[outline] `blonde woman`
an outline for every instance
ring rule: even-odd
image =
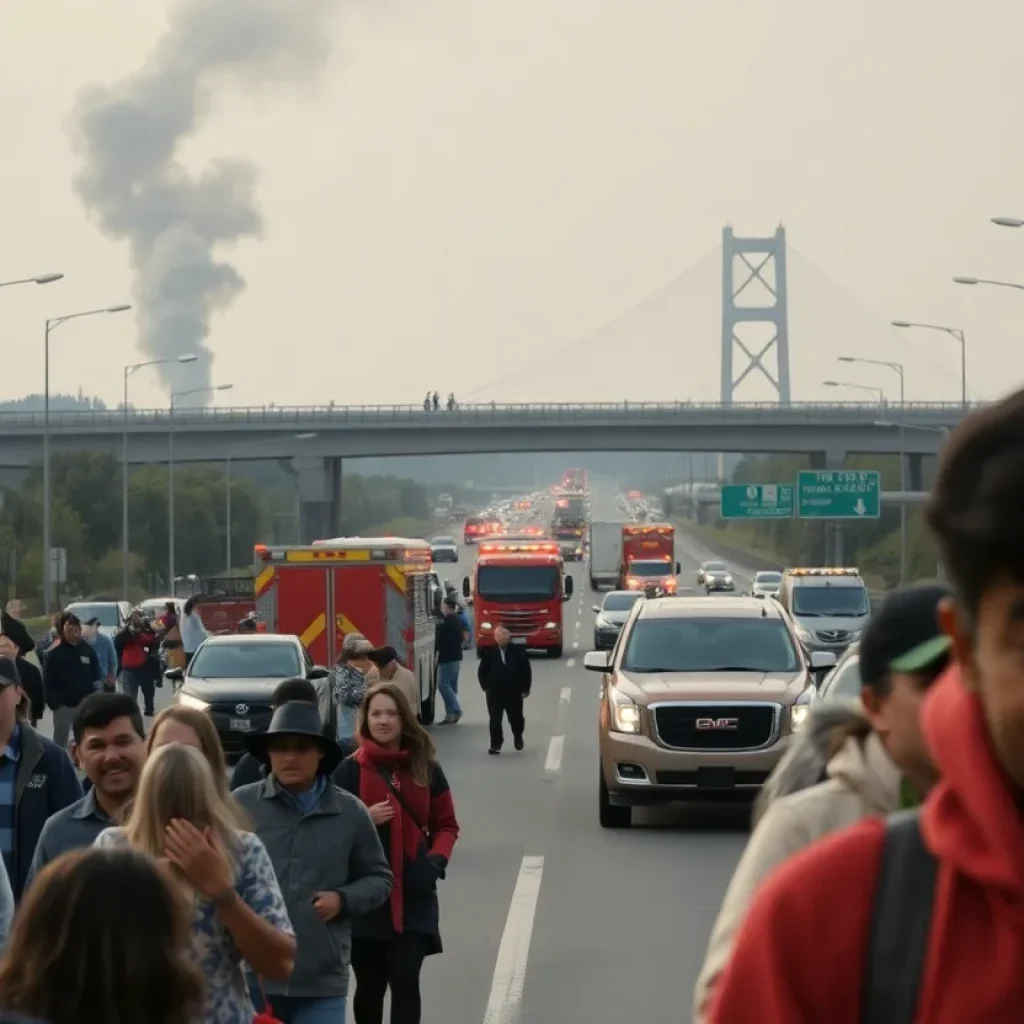
[[[204,974],[207,988],[202,1024],[251,1024],[254,1012],[241,965],[244,960],[258,976],[284,981],[292,971],[296,940],[266,847],[254,834],[237,829],[236,810],[222,797],[205,756],[196,748],[177,743],[155,749],[146,763],[129,820],[124,827],[107,829],[95,840],[98,847],[127,845],[156,859],[191,901],[191,955]]]

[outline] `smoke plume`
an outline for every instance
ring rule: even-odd
[[[261,89],[267,83],[311,80],[329,56],[329,18],[340,0],[184,0],[171,12],[168,28],[138,73],[111,87],[92,86],[83,92],[71,116],[81,165],[75,179],[75,190],[107,236],[128,242],[134,275],[133,287],[143,352],[150,359],[165,359],[193,352],[201,357],[189,367],[189,387],[203,388],[211,384],[211,353],[207,343],[213,314],[230,306],[246,286],[237,268],[217,256],[218,244],[262,235],[263,222],[256,195],[257,168],[247,159],[223,159],[199,174],[189,173],[178,160],[180,145],[199,130],[219,86],[243,84]]]

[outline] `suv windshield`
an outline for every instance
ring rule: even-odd
[[[791,607],[792,614],[796,616],[829,617],[865,617],[869,611],[867,592],[863,585],[836,586],[832,585],[797,585],[792,588]]]
[[[285,678],[305,675],[305,670],[300,660],[297,647],[290,643],[240,643],[204,644],[195,655],[187,673],[191,676],[211,679],[268,678]]]
[[[800,670],[801,662],[787,628],[778,618],[707,618],[643,618],[636,620],[630,633],[622,663],[623,671],[642,673],[742,671],[777,673],[794,673]]]
[[[74,613],[83,624],[96,617],[102,627],[117,627],[119,623],[118,605],[111,603],[87,604],[83,603],[69,605],[68,610]]]
[[[665,561],[643,560],[629,563],[629,575],[633,576],[648,577],[660,577],[672,574],[670,563]]]
[[[602,611],[625,611],[630,609],[641,597],[640,592],[622,592],[607,595],[602,603]]]
[[[541,600],[560,595],[560,581],[558,568],[554,566],[512,566],[479,566],[477,578],[477,596],[494,600]]]
[[[759,585],[772,585],[779,586],[781,582],[781,573],[766,572],[756,574],[754,582]]]
[[[728,569],[724,562],[706,562],[703,567],[705,572],[718,573],[727,573]]]

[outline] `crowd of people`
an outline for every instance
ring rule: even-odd
[[[270,728],[252,738],[231,779],[216,730],[207,714],[176,703],[156,715],[147,733],[136,693],[95,686],[98,660],[64,619],[61,647],[91,691],[73,706],[69,750],[33,729],[16,659],[0,655],[0,939],[0,1021],[29,1020],[43,1024],[103,1021],[107,1024],[344,1024],[350,973],[356,978],[352,1009],[358,1024],[383,1024],[385,997],[390,992],[390,1024],[420,1024],[420,971],[425,958],[441,952],[437,884],[445,875],[459,829],[450,790],[429,735],[420,725],[387,651],[373,651],[380,665],[346,728],[352,752],[343,750],[309,680],[295,677],[278,685]]]

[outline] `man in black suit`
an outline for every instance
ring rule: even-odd
[[[502,626],[495,629],[496,646],[486,650],[478,668],[478,679],[486,695],[489,716],[490,738],[489,754],[496,755],[500,753],[503,742],[503,718],[507,716],[516,750],[523,750],[524,715],[523,710],[524,698],[529,695],[532,681],[532,670],[525,649],[510,645],[510,632]]]

